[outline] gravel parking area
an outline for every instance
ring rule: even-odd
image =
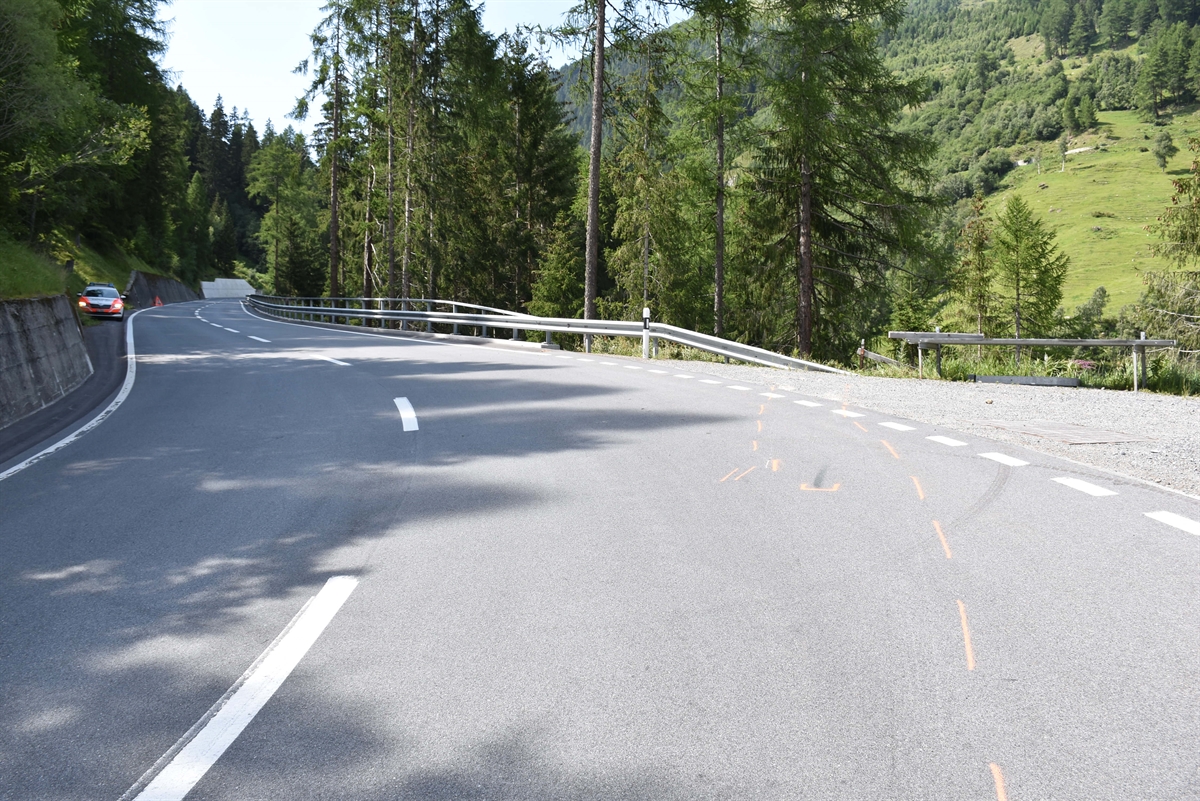
[[[1071,459],[1100,469],[1138,478],[1194,496],[1200,496],[1200,398],[1077,388],[1041,387],[873,377],[797,371],[698,361],[669,361],[676,369],[771,387],[781,387],[804,394],[914,420]],[[1037,422],[1068,424],[1139,437],[1144,441],[1098,444],[1072,444],[995,427],[993,423],[1032,423]]]

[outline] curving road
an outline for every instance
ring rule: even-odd
[[[258,319],[230,301],[171,305],[135,316],[136,385],[109,419],[73,443],[0,481],[0,799],[624,799],[1200,799],[1200,502],[1037,454],[842,405],[779,387],[734,385],[658,362],[382,338]]]

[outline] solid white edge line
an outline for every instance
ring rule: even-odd
[[[1027,466],[1030,463],[1005,454],[997,452],[980,453],[978,456],[992,460],[1011,467]]]
[[[417,417],[414,409],[407,397],[396,397],[394,402],[401,416],[403,431],[414,431],[419,430]]]
[[[220,700],[205,716],[206,722],[182,747],[174,748],[175,755],[134,798],[138,801],[181,801],[235,740],[271,698],[310,649],[357,586],[358,579],[351,576],[333,576],[286,627],[285,633],[268,648],[239,680],[236,691]]]
[[[1146,516],[1157,521],[1176,528],[1190,534],[1200,536],[1200,522],[1195,521],[1178,514],[1166,511],[1159,511],[1145,513]]]
[[[1081,479],[1070,477],[1055,477],[1052,481],[1085,493],[1094,497],[1104,497],[1117,495],[1118,493],[1112,490],[1092,484]]]
[[[99,425],[113,413],[127,398],[134,384],[136,376],[136,358],[133,331],[133,319],[144,310],[138,310],[129,316],[126,328],[126,355],[127,373],[123,384],[118,394],[103,411],[91,420],[64,438],[34,455],[0,473],[0,482],[50,455],[66,447]]]

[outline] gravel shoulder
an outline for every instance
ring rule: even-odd
[[[1135,477],[1194,496],[1200,496],[1200,398],[1078,388],[1038,387],[830,374],[698,361],[670,360],[670,365],[687,372],[708,374],[740,382],[789,389],[799,393],[914,420],[1078,461],[1101,469]],[[1101,444],[1069,444],[1038,436],[996,428],[993,423],[1032,423],[1045,421],[1070,424],[1139,437],[1145,441]]]

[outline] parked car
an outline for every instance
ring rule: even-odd
[[[80,311],[94,317],[111,318],[123,320],[127,296],[120,294],[112,284],[106,284],[92,283],[87,286],[84,291],[80,293],[78,303]]]

